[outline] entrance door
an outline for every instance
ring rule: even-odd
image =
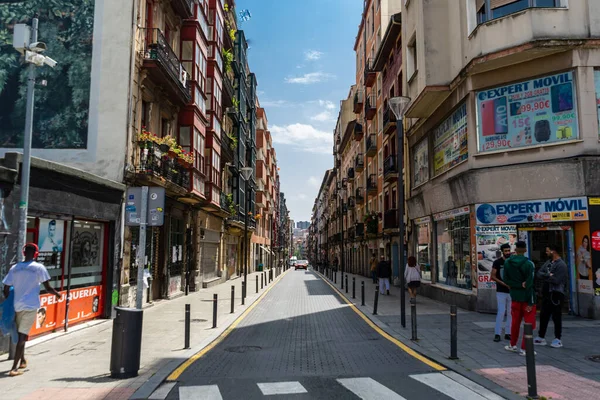
[[[568,274],[567,291],[563,308],[563,312],[567,313],[576,309],[574,294],[572,290],[573,277],[572,275],[571,250],[570,229],[563,229],[557,227],[553,230],[532,230],[528,232],[529,239],[528,248],[529,257],[535,265],[536,269],[536,274],[548,259],[546,252],[546,247],[553,245],[559,246],[560,255],[567,265],[568,269]],[[536,287],[537,293],[541,293],[541,283],[536,279]],[[541,305],[541,298],[538,296],[537,304],[539,309]]]

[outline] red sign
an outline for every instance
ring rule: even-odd
[[[596,231],[592,233],[592,248],[597,251],[600,251],[600,231]]]
[[[69,325],[87,320],[92,319],[102,314],[102,286],[93,286],[84,288],[72,289],[70,293],[69,314],[68,319]],[[65,325],[66,296],[66,291],[60,291],[61,297],[60,301],[53,294],[45,294],[40,296],[40,308],[38,309],[36,321],[30,332],[30,336],[34,336],[46,332],[52,331]]]

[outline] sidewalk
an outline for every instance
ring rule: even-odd
[[[526,366],[526,358],[504,350],[504,346],[509,342],[504,340],[499,343],[493,343],[495,319],[495,315],[459,310],[458,315],[458,352],[459,360],[453,361],[448,359],[450,352],[450,324],[449,305],[421,296],[417,296],[417,312],[418,342],[411,341],[411,326],[409,297],[406,291],[406,328],[402,328],[400,321],[400,288],[391,286],[390,295],[379,295],[378,316],[372,316],[375,286],[370,277],[348,274],[349,291],[344,288],[343,295],[389,334],[394,334],[405,343],[427,356],[453,369],[457,368],[474,372],[514,392],[527,395]],[[594,348],[600,337],[600,321],[564,315],[563,320],[563,335],[564,347],[560,349],[536,346],[536,355],[538,395],[556,399],[583,399],[600,398],[600,363],[591,361],[586,358],[600,353],[600,348]],[[361,306],[361,281],[365,281],[365,307]],[[356,278],[356,299],[352,299],[352,277]],[[336,287],[340,290],[341,276],[338,272]],[[548,330],[548,337],[552,338],[553,328],[552,322]]]
[[[241,286],[243,279],[236,279],[171,300],[156,302],[154,306],[144,309],[141,365],[138,377],[124,380],[111,379],[109,370],[113,320],[98,320],[88,328],[68,333],[26,348],[28,368],[23,376],[11,378],[7,374],[12,364],[4,354],[0,363],[0,386],[3,399],[85,399],[89,400],[110,399],[127,399],[158,370],[174,360],[183,361],[193,351],[215,338],[277,280],[273,269],[274,281],[260,290],[260,272],[248,275],[248,290],[245,306],[241,306]],[[186,302],[191,305],[190,350],[184,350],[184,320]],[[212,329],[213,293],[218,293],[218,329]],[[230,313],[231,285],[235,285],[235,314]],[[259,294],[255,290],[256,275],[259,279]]]

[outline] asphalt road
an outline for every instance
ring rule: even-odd
[[[161,399],[288,399],[382,399],[391,400],[414,399],[457,399],[464,400],[501,399],[481,387],[451,372],[436,370],[410,355],[375,331],[335,293],[333,289],[312,271],[289,271],[222,342],[187,368],[175,382],[165,384],[150,398]]]

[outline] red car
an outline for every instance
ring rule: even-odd
[[[299,260],[295,262],[295,270],[302,269],[307,270],[309,264],[307,260]]]

